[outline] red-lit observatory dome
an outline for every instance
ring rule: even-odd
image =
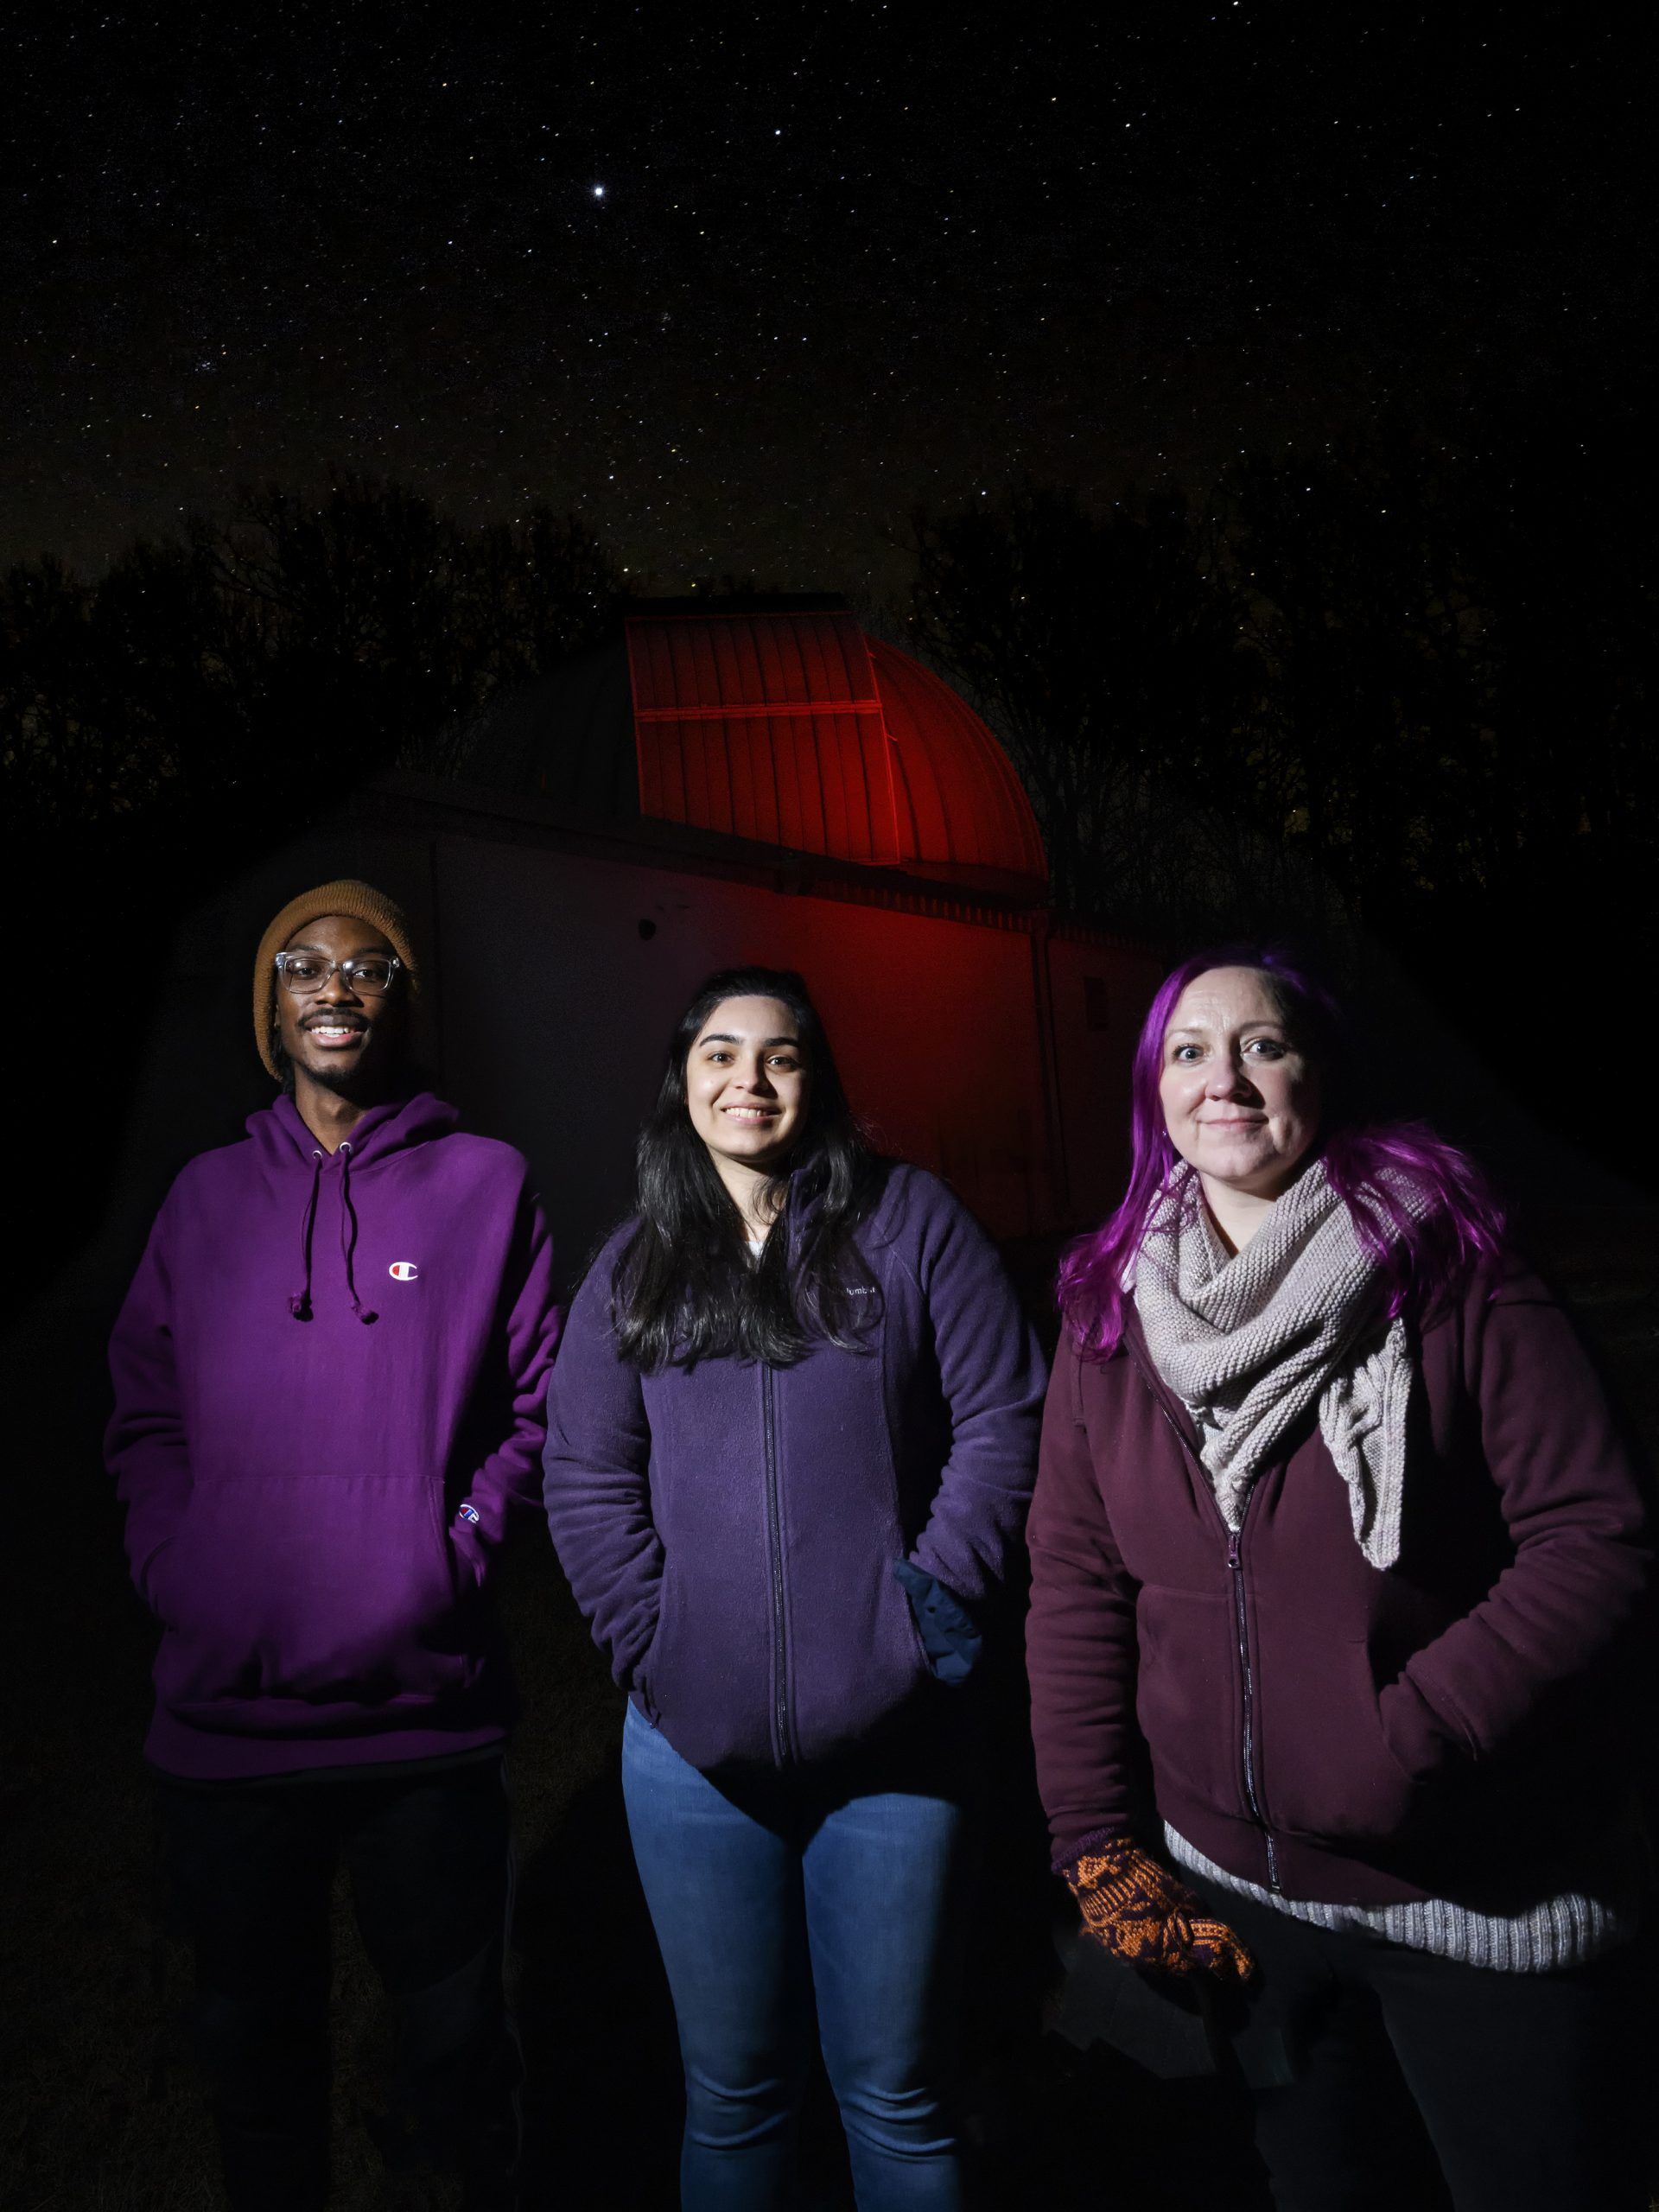
[[[1032,899],[1044,896],[1047,871],[1035,819],[1011,765],[986,725],[946,683],[897,647],[866,637],[840,600],[641,601],[626,616],[624,650],[606,647],[502,706],[469,761],[469,773],[592,812],[637,814],[744,840]]]

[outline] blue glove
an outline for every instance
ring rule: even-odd
[[[956,1687],[965,1681],[980,1656],[983,1638],[957,1594],[931,1575],[902,1557],[893,1563],[893,1574],[904,1589],[931,1673],[942,1682]]]

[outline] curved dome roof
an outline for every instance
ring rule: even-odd
[[[1047,867],[1038,827],[1027,796],[1004,751],[985,723],[948,684],[913,657],[890,645],[871,638],[867,643],[892,751],[902,855],[931,873],[939,868],[984,870],[1046,884]]]
[[[1046,868],[1034,816],[1013,768],[988,727],[950,688],[906,652],[864,634],[838,600],[641,601],[626,614],[622,645],[602,647],[506,702],[490,718],[468,761],[467,774],[594,814],[652,817],[779,848],[1039,898]]]

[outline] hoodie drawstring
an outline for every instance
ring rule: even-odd
[[[311,1319],[312,1242],[324,1155],[321,1149],[314,1147],[313,1155],[315,1165],[301,1230],[301,1251],[303,1281],[302,1291],[288,1300],[290,1314],[298,1320]]]
[[[315,1165],[301,1228],[301,1254],[304,1281],[301,1291],[289,1299],[289,1310],[295,1319],[307,1322],[313,1318],[312,1291],[314,1230],[319,1202],[321,1178],[327,1157],[321,1148],[314,1147],[312,1155]],[[339,1148],[341,1158],[340,1246],[353,1313],[365,1325],[378,1320],[377,1312],[365,1309],[354,1282],[353,1256],[358,1231],[357,1217],[351,1199],[349,1178],[352,1146],[344,1141]]]
[[[349,1141],[342,1141],[340,1149],[341,1157],[340,1206],[340,1249],[353,1312],[363,1324],[372,1324],[378,1319],[376,1312],[364,1308],[355,1286],[353,1269],[353,1253],[358,1233],[358,1224],[350,1193],[350,1166],[353,1148]]]

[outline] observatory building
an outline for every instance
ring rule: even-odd
[[[180,1020],[164,1016],[141,1091],[132,1142],[150,1154],[165,1128],[169,1165],[229,1135],[249,1093],[242,1076],[199,1086],[220,1115],[213,1127],[179,1127],[179,1065],[200,1054],[206,994],[224,1001],[225,1047],[245,1055],[245,963],[270,914],[302,885],[349,873],[385,886],[423,928],[435,984],[424,1055],[472,1126],[522,1147],[537,1172],[568,1278],[630,1200],[633,1137],[656,1090],[668,1035],[688,995],[709,970],[747,961],[799,969],[820,1005],[854,1103],[880,1147],[944,1173],[999,1239],[1046,1238],[1099,1217],[1122,1187],[1132,1040],[1156,978],[1150,953],[1053,917],[1038,825],[1013,767],[988,728],[948,685],[905,652],[863,632],[842,600],[819,597],[632,601],[613,639],[496,705],[474,737],[456,779],[388,775],[357,793],[341,814],[243,877],[186,925],[175,989]],[[149,1205],[163,1177],[142,1158],[121,1183]]]

